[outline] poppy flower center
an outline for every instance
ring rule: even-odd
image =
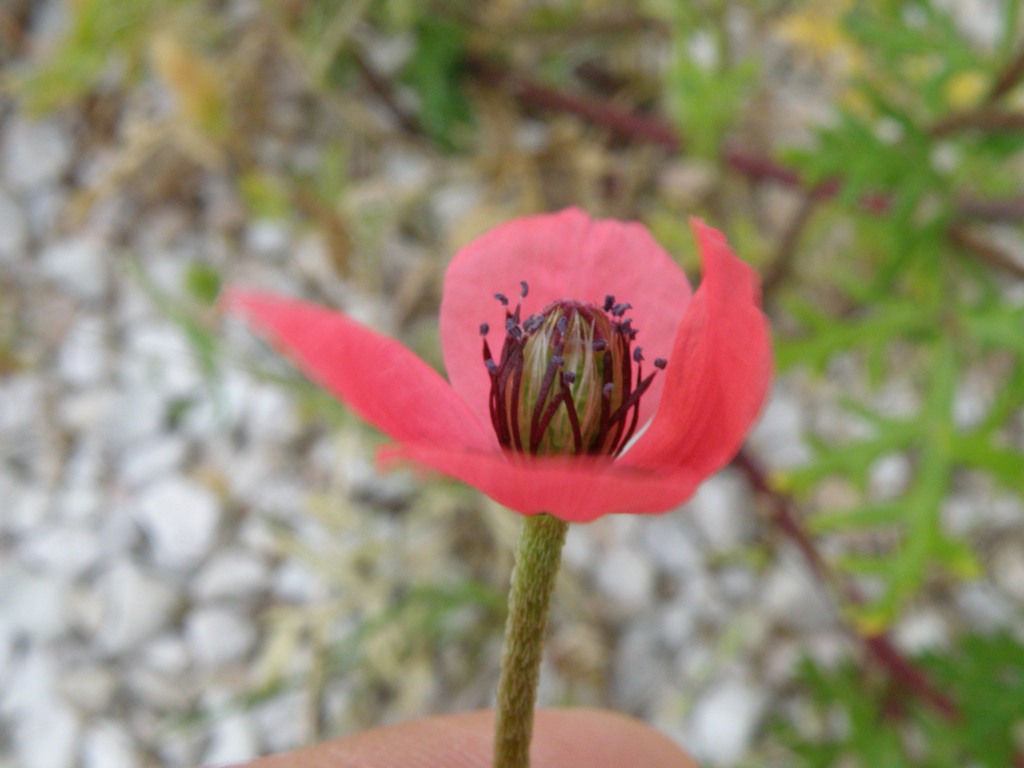
[[[484,361],[491,379],[489,411],[498,440],[504,448],[533,455],[618,455],[633,436],[638,423],[640,399],[649,388],[656,372],[644,377],[642,347],[631,345],[637,335],[630,319],[623,317],[632,305],[616,303],[613,296],[607,296],[602,306],[563,299],[550,303],[539,313],[521,320],[519,304],[510,312],[508,298],[501,293],[495,296],[506,307],[505,336],[499,359],[495,360],[487,340],[489,325],[481,325]],[[657,358],[653,366],[663,370],[667,361]],[[527,296],[528,286],[523,281],[521,297]]]

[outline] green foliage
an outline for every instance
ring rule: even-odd
[[[721,32],[720,19],[708,19],[680,4],[672,11],[671,18],[675,27],[672,63],[666,74],[667,109],[686,136],[687,154],[711,160],[717,159],[755,84],[758,74],[758,65],[754,59],[731,62],[726,35]],[[710,61],[702,61],[692,50],[697,39],[710,53]]]
[[[187,291],[191,296],[202,304],[212,306],[216,300],[221,288],[221,278],[219,273],[207,264],[194,263],[189,266],[185,278]]]
[[[440,17],[427,15],[418,20],[414,28],[414,50],[403,71],[403,79],[413,88],[420,100],[418,116],[423,129],[443,148],[451,150],[457,146],[459,133],[471,120],[471,110],[463,89],[461,78],[467,35],[465,27]]]
[[[137,68],[154,24],[161,14],[181,4],[181,0],[82,0],[73,4],[69,12],[69,26],[64,38],[51,56],[40,66],[34,68],[19,85],[32,110],[43,111],[64,106],[84,96],[102,80],[119,66],[132,70]]]
[[[972,107],[988,84],[973,87],[979,94],[965,100],[963,84],[997,68],[996,55],[967,39],[944,10],[924,2],[856,4],[844,19],[844,31],[863,56],[839,119],[819,132],[816,147],[788,153],[807,178],[820,182],[842,179],[839,195],[821,212],[818,227],[844,226],[851,235],[845,248],[815,254],[814,271],[829,276],[824,292],[782,295],[781,303],[800,329],[777,342],[780,367],[803,366],[824,374],[843,355],[861,378],[843,382],[848,394],[843,407],[863,425],[863,436],[840,442],[814,442],[814,459],[787,477],[787,485],[806,498],[827,478],[839,478],[858,491],[860,502],[841,510],[820,510],[810,523],[820,533],[883,531],[890,545],[867,554],[849,553],[839,561],[852,572],[882,579],[883,594],[857,616],[867,631],[882,629],[937,571],[966,579],[981,572],[968,542],[949,536],[940,522],[944,502],[965,471],[988,475],[996,484],[1018,493],[1024,484],[1024,455],[1007,441],[1007,429],[1022,405],[1021,371],[1024,366],[1024,313],[1002,289],[995,275],[948,235],[959,219],[956,207],[964,196],[1017,186],[1010,158],[1020,147],[1020,136],[996,140],[985,130],[939,131],[942,120]],[[1010,371],[980,423],[966,423],[957,416],[956,395],[971,371],[995,359],[1010,360]],[[895,498],[872,498],[868,477],[878,461],[894,454],[904,455],[911,468],[911,479]],[[873,385],[899,380],[917,394],[910,413],[890,414],[880,402]],[[814,296],[830,295],[827,305]]]
[[[793,273],[769,301],[777,323],[777,366],[828,378],[834,403],[853,426],[842,441],[830,429],[809,437],[812,459],[780,479],[803,503],[813,535],[828,540],[831,563],[879,588],[854,617],[862,631],[882,630],[939,575],[945,585],[981,572],[972,542],[943,526],[943,508],[965,478],[1008,493],[1024,494],[1024,461],[1019,440],[1024,394],[1024,306],[1004,275],[949,234],[970,221],[960,210],[963,198],[1006,199],[1019,195],[1023,132],[942,126],[982,106],[995,77],[1021,49],[1020,0],[1005,0],[1002,30],[993,45],[978,44],[953,21],[954,3],[931,0],[831,1],[806,8],[847,9],[835,31],[812,23],[811,35],[852,50],[844,91],[812,142],[782,148],[783,162],[812,183],[841,184],[835,196],[818,204],[793,256]],[[302,72],[305,99],[323,98],[339,108],[315,168],[268,167],[242,130],[224,145],[248,217],[291,218],[304,190],[343,214],[353,230],[356,263],[378,273],[386,234],[398,232],[439,255],[444,249],[424,236],[434,225],[425,205],[379,194],[377,163],[391,148],[354,100],[375,106],[415,94],[419,127],[452,159],[439,184],[481,168],[497,182],[485,188],[482,220],[500,211],[584,202],[558,197],[593,190],[594,214],[644,218],[670,252],[697,266],[684,214],[693,212],[726,229],[738,251],[757,266],[769,257],[786,222],[769,221],[750,204],[770,183],[750,184],[723,165],[670,194],[665,164],[708,172],[737,137],[758,137],[761,95],[772,96],[769,70],[756,44],[737,49],[744,25],[757,29],[804,10],[783,0],[726,0],[493,4],[310,0],[289,4],[264,3],[267,17],[211,52],[217,64],[251,66],[243,48]],[[802,678],[814,721],[779,722],[775,732],[798,766],[1005,766],[1012,763],[1013,732],[1020,733],[1024,650],[1011,636],[968,637],[954,648],[919,661],[963,713],[953,724],[893,688],[891,679],[850,666],[833,671],[806,665]],[[495,636],[502,608],[500,596],[475,573],[464,581],[434,585],[418,575],[366,609],[366,600],[326,609],[288,606],[269,617],[281,664],[241,706],[329,676],[347,675],[367,696],[393,689],[411,659],[440,660],[445,643],[478,650]],[[197,28],[213,28],[223,5],[172,0],[79,0],[69,5],[66,35],[30,69],[6,77],[29,106],[39,111],[73,104],[100,87],[119,86],[141,70],[156,36],[189,9]],[[551,132],[550,145],[477,157],[466,77],[470,50],[548,86],[583,94],[603,108],[669,116],[685,141],[680,158],[611,130]],[[225,353],[212,312],[222,275],[208,264],[189,267],[182,286],[153,286],[140,264],[139,278],[151,298],[185,333],[204,373],[214,385]],[[256,374],[298,392],[303,413],[355,431],[353,415],[283,363]],[[398,78],[384,70],[373,84],[359,62],[379,39],[408,42],[410,51]],[[535,119],[602,121],[524,99],[512,89],[477,78],[476,88],[495,88]],[[895,492],[880,494],[871,483],[880,461],[904,459],[909,477]],[[961,414],[960,391],[981,370],[994,390],[970,419]],[[267,92],[224,102],[224,109],[255,108],[276,92],[268,81]],[[317,669],[292,664],[311,636],[318,636]],[[5,337],[0,342],[0,373],[19,363]],[[312,566],[335,579],[343,567],[333,554]],[[881,396],[891,385],[910,395],[898,410]],[[367,672],[381,644],[395,668]],[[338,542],[365,541],[365,529],[329,533]],[[1019,112],[1022,86],[995,106]],[[185,416],[192,402],[180,400],[166,417],[171,424]],[[839,503],[816,504],[835,486],[847,491]],[[751,154],[766,153],[780,137],[770,133]]]
[[[991,636],[967,636],[950,653],[934,653],[917,660],[946,694],[961,706],[957,718],[947,719],[885,681],[849,663],[835,669],[825,669],[805,661],[800,673],[800,684],[806,691],[814,709],[794,715],[777,715],[771,730],[790,753],[786,764],[799,768],[875,768],[958,768],[967,764],[987,768],[1004,768],[1014,763],[1015,735],[1024,722],[1020,701],[1024,700],[1024,647],[1008,633]]]

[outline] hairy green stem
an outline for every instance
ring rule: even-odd
[[[540,514],[524,520],[512,575],[501,672],[498,689],[494,759],[493,768],[528,768],[534,709],[548,613],[568,524],[546,514]]]

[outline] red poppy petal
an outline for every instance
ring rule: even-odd
[[[771,378],[771,345],[768,321],[760,309],[760,288],[756,273],[732,253],[723,234],[693,218],[690,222],[701,251],[703,278],[680,325],[664,376],[665,384],[656,415],[644,433],[619,461],[624,465],[636,467],[689,467],[703,477],[719,469],[735,454],[763,404]]]
[[[525,461],[510,460],[503,454],[485,454],[447,449],[431,445],[395,445],[383,446],[380,455],[381,461],[386,467],[397,459],[409,459],[458,479],[478,489],[506,507],[528,515],[547,512],[567,522],[589,522],[608,513],[661,513],[677,507],[694,493],[702,477],[687,467],[670,471],[627,468],[604,459],[578,458],[542,458]]]
[[[447,373],[455,390],[486,420],[490,380],[482,361],[479,324],[487,322],[493,330],[489,340],[495,356],[501,352],[505,316],[503,308],[494,298],[495,292],[507,295],[513,308],[520,299],[520,281],[526,280],[530,292],[522,300],[522,318],[539,311],[552,301],[566,298],[602,305],[606,294],[633,305],[629,313],[639,331],[638,342],[648,360],[669,356],[676,330],[692,293],[684,274],[640,223],[592,219],[580,209],[572,208],[556,213],[521,218],[499,226],[459,250],[447,270],[440,313],[440,330]],[[641,402],[641,424],[653,414],[663,384],[659,375]]]
[[[435,371],[401,344],[377,333],[341,314],[313,304],[266,294],[230,290],[221,301],[227,311],[243,315],[253,327],[279,346],[304,372],[346,403],[364,419],[397,441],[432,442],[483,451],[498,449],[492,430],[484,427],[447,382]]]

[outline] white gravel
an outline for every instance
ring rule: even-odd
[[[184,152],[172,161],[200,178],[194,191],[151,199],[128,186],[80,220],[68,216],[70,201],[111,167],[111,148],[83,144],[74,110],[32,120],[14,104],[0,114],[0,285],[17,319],[13,369],[0,360],[0,768],[168,768],[231,762],[302,745],[317,736],[313,698],[324,650],[338,641],[346,667],[322,694],[336,731],[350,731],[419,711],[489,705],[496,672],[497,636],[465,635],[474,669],[467,675],[459,640],[438,651],[421,624],[399,615],[370,641],[344,644],[412,591],[463,582],[490,586],[506,579],[518,521],[477,502],[475,495],[405,473],[381,477],[373,463],[373,438],[289,379],[289,370],[235,323],[218,324],[182,287],[191,264],[206,263],[227,279],[330,300],[381,329],[399,324],[393,306],[372,296],[401,294],[400,265],[427,263],[435,254],[391,218],[395,191],[411,200],[426,194],[414,228],[437,231],[440,252],[479,227],[475,206],[490,192],[463,167],[449,175],[430,153],[411,145],[386,154],[375,177],[355,181],[345,215],[357,223],[351,275],[342,278],[324,240],[288,219],[251,220],[227,168],[191,166]],[[541,703],[609,703],[662,727],[710,767],[742,762],[805,652],[833,662],[850,648],[829,601],[798,556],[773,543],[742,476],[728,469],[706,483],[686,506],[668,515],[606,519],[570,530],[552,625],[553,636],[574,638],[579,653],[548,654]],[[783,376],[751,442],[774,471],[799,466],[811,456],[803,431],[812,423],[845,435],[864,428],[840,412],[808,407],[806,380]],[[980,629],[1006,626],[1024,597],[1023,544],[1009,535],[992,549],[990,583],[961,585],[952,596],[962,621]],[[282,133],[260,150],[283,176],[292,157],[318,157],[322,145],[301,90],[283,74]],[[1021,534],[1020,501],[968,487],[948,502],[946,524],[954,534],[996,528]],[[898,625],[897,638],[908,649],[941,647],[951,630],[944,614],[924,609]],[[882,500],[904,488],[911,468],[904,456],[889,456],[874,466],[869,490]],[[984,410],[984,383],[968,382],[958,396],[959,419],[973,424]],[[49,46],[67,21],[63,2],[47,2],[37,21]],[[140,120],[154,110],[153,83],[140,83],[124,120]],[[211,332],[218,369],[209,376],[200,359],[203,326]],[[438,620],[473,627],[474,607]],[[548,141],[544,125],[531,124],[528,145]],[[889,394],[899,408],[908,408],[905,393]],[[148,189],[148,165],[133,184]],[[276,679],[283,688],[269,693],[260,686]]]

